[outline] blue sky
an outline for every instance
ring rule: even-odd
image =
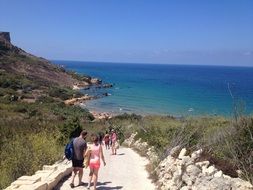
[[[143,0],[38,0],[0,0],[0,31],[10,31],[13,43],[34,54],[50,59],[94,61],[148,63],[227,65],[238,65],[253,66],[253,0]]]

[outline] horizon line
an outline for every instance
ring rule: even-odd
[[[253,66],[249,65],[228,65],[212,64],[214,65],[208,64],[203,64],[205,65],[199,64],[179,64],[163,63],[158,63],[138,62],[124,62],[108,61],[95,61],[85,60],[87,61],[81,60],[73,60],[65,59],[67,60],[61,59],[48,59],[53,62],[54,61],[62,61],[79,62],[99,63],[103,63],[120,64],[125,64],[142,65],[163,65],[180,66],[206,66],[225,67],[242,67],[253,68]]]

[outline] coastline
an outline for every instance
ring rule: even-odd
[[[113,95],[107,98],[96,101],[87,103],[87,107],[96,108],[101,108],[106,111],[114,112],[118,114],[124,113],[151,114],[183,116],[195,116],[207,115],[211,116],[220,115],[230,118],[233,114],[233,100],[229,94],[228,87],[228,82],[236,100],[243,100],[245,104],[245,108],[244,112],[248,115],[252,114],[253,106],[251,99],[252,95],[252,77],[251,77],[253,70],[242,68],[240,70],[230,67],[214,67],[188,66],[183,67],[179,65],[159,65],[157,66],[144,64],[140,65],[136,64],[112,64],[100,62],[96,63],[84,62],[79,62],[78,65],[70,61],[64,62],[56,62],[56,63],[65,65],[66,69],[73,70],[81,74],[87,74],[98,77],[106,81],[114,84],[113,88],[105,89],[97,89],[84,90],[84,93],[102,93],[107,92]]]
[[[152,111],[139,108],[139,109],[130,108],[121,106],[117,106],[117,107],[112,105],[108,110],[108,106],[103,106],[104,103],[104,98],[108,98],[106,97],[98,97],[100,98],[95,98],[85,101],[85,103],[80,103],[79,106],[90,111],[91,112],[102,113],[106,113],[110,115],[115,116],[125,114],[134,114],[139,115],[143,117],[148,116],[167,116],[179,119],[179,118],[194,117],[223,117],[229,119],[234,117],[234,113],[231,109],[231,112],[227,114],[220,114],[215,113],[201,112],[202,113],[190,110],[192,109],[180,113],[172,112],[169,113],[155,110]],[[98,101],[103,101],[102,104]],[[248,114],[248,116],[249,116],[253,114]]]
[[[225,97],[208,95],[208,98],[204,93],[196,94],[192,91],[186,92],[183,90],[169,97],[160,97],[159,84],[153,82],[164,82],[165,86],[162,87],[164,88],[171,83],[174,81],[166,82],[165,78],[161,81],[151,80],[148,85],[148,89],[153,89],[152,91],[148,91],[144,94],[142,91],[146,92],[146,86],[137,86],[136,81],[130,81],[118,70],[114,70],[109,66],[104,67],[103,73],[99,72],[93,72],[93,67],[98,66],[85,65],[88,69],[79,68],[72,67],[65,63],[64,67],[68,70],[73,70],[79,74],[89,73],[92,76],[95,76],[109,81],[111,83],[104,83],[99,78],[91,77],[91,78],[95,85],[90,84],[86,86],[73,85],[73,89],[81,92],[86,96],[79,99],[72,99],[73,105],[78,104],[83,108],[90,110],[90,112],[96,112],[95,117],[99,117],[102,115],[120,115],[125,113],[130,114],[135,114],[143,116],[151,115],[164,116],[171,116],[176,118],[189,117],[199,117],[203,116],[212,117],[221,116],[227,118],[231,118],[234,116],[233,109],[233,100],[229,100],[230,97],[226,99],[226,104],[219,105],[215,105],[216,99]],[[251,115],[250,108],[247,103],[246,115]],[[176,89],[172,88],[167,92],[173,94],[173,90],[178,91],[179,88]],[[122,79],[118,80],[119,75],[129,82],[125,83]],[[202,91],[201,86],[196,91]],[[129,68],[134,68],[137,66],[132,66]],[[102,98],[106,96],[110,96],[107,98]],[[105,74],[106,70],[109,74]],[[187,98],[189,94],[190,99]],[[200,96],[202,99],[198,100]],[[98,65],[102,67],[104,65]],[[144,69],[144,66],[140,68]],[[155,90],[157,86],[158,90]],[[183,98],[182,100],[178,98]],[[179,69],[172,67],[175,69]]]
[[[93,115],[95,119],[110,119],[116,116],[123,115],[123,114],[127,114],[132,115],[130,114],[137,115],[138,115],[142,117],[149,116],[154,116],[161,117],[165,116],[174,118],[179,119],[183,118],[186,116],[176,115],[169,114],[151,113],[141,112],[119,111],[112,111],[103,109],[95,108],[95,107],[93,108],[87,107],[86,103],[89,101],[96,101],[99,99],[90,99],[92,100],[88,100],[85,102],[80,103],[77,105],[84,109],[86,109]]]
[[[134,115],[138,115],[142,117],[150,116],[155,117],[166,117],[178,119],[189,118],[223,118],[230,119],[234,117],[232,113],[228,117],[227,115],[215,114],[204,114],[206,113],[193,115],[190,111],[189,114],[175,114],[163,113],[140,111],[135,111],[125,110],[123,107],[122,110],[115,111],[117,110],[109,110],[107,109],[94,106],[86,106],[92,101],[99,101],[99,99],[103,98],[107,98],[105,97],[101,97],[99,98],[89,99],[79,103],[78,106],[79,106],[83,109],[85,109],[89,111],[94,117],[96,119],[110,119],[116,116],[123,115],[123,114]]]
[[[79,104],[79,105],[81,108],[89,110],[91,112],[98,113],[96,114],[101,114],[106,113],[112,116],[116,116],[124,114],[132,114],[139,115],[143,117],[148,116],[167,116],[177,118],[181,118],[190,116],[194,116],[196,115],[184,114],[177,114],[165,113],[154,111],[152,112],[144,110],[139,109],[139,110],[120,107],[113,109],[109,109],[95,105],[97,104],[95,103],[99,101],[103,98],[105,98],[107,97],[102,97],[102,98],[92,99],[91,99]],[[213,115],[208,115],[210,116],[215,116]],[[203,114],[202,117],[203,115],[207,116],[207,115]],[[199,116],[201,115],[197,115],[195,116]]]

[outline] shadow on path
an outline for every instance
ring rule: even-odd
[[[117,186],[113,187],[107,186],[108,184],[113,183],[109,181],[107,182],[97,182],[97,190],[114,190],[121,189],[124,187],[122,186]],[[92,182],[91,187],[93,184]]]
[[[125,153],[121,153],[116,155],[119,155],[117,156],[125,155]]]
[[[99,186],[101,187],[97,187],[97,190],[116,190],[121,189],[124,187],[122,186],[109,187],[103,186]]]
[[[104,185],[106,185],[113,182],[97,182],[97,186]],[[92,185],[94,184],[92,183],[91,183]]]
[[[61,179],[58,183],[53,189],[54,190],[60,190],[64,183],[66,181],[71,177],[72,173],[68,175]]]

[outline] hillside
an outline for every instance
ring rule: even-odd
[[[0,67],[3,73],[3,70],[9,74],[11,73],[24,78],[35,83],[43,86],[56,85],[67,87],[73,87],[74,84],[87,85],[91,83],[91,77],[87,77],[77,78],[78,76],[66,71],[64,68],[55,65],[51,63],[47,60],[30,54],[19,48],[11,44],[10,35],[8,32],[0,32]]]
[[[62,157],[64,146],[71,136],[76,136],[82,129],[81,123],[87,123],[95,118],[88,111],[77,106],[68,106],[64,104],[65,100],[73,98],[83,97],[84,95],[77,90],[73,90],[74,85],[76,87],[91,85],[101,82],[88,76],[78,75],[72,72],[67,71],[63,68],[55,65],[44,59],[36,57],[13,45],[10,39],[10,34],[5,32],[0,32],[0,151],[0,168],[1,172],[0,185],[0,189],[2,189],[19,177],[23,175],[28,175],[41,168],[43,164],[53,163]]]

